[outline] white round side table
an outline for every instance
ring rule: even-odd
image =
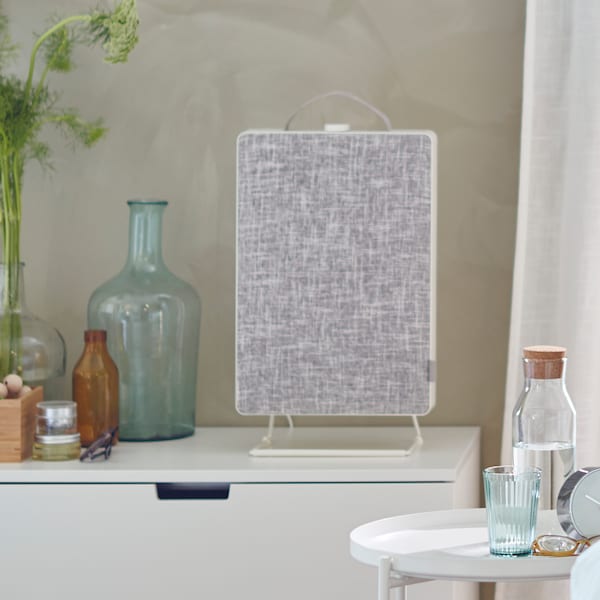
[[[353,530],[350,535],[352,556],[360,562],[379,567],[378,600],[388,600],[391,588],[397,588],[401,600],[406,599],[406,587],[411,584],[440,579],[478,582],[525,581],[564,579],[568,578],[576,557],[545,557],[541,556],[503,557],[490,555],[485,508],[427,512],[404,515],[366,523]],[[555,511],[541,511],[538,516],[537,533],[563,533],[558,523]]]

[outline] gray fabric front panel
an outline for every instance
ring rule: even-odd
[[[425,414],[430,408],[428,366],[430,355],[431,277],[431,195],[432,143],[428,135],[393,133],[248,133],[239,136],[238,151],[237,296],[236,357],[236,407],[241,414],[324,414],[353,415]]]

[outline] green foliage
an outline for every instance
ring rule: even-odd
[[[9,32],[8,20],[6,16],[0,14],[0,68],[5,66],[17,55],[17,46],[12,43]]]
[[[67,72],[73,70],[72,53],[78,43],[101,44],[106,54],[105,61],[112,63],[124,62],[137,42],[138,17],[135,0],[120,0],[112,12],[96,10],[89,14],[76,15],[57,21],[37,38],[31,51],[27,76],[24,81],[13,75],[5,74],[4,69],[16,55],[18,50],[10,38],[7,17],[0,12],[0,230],[2,234],[2,258],[5,264],[2,294],[2,315],[0,319],[0,365],[4,374],[11,364],[19,365],[21,352],[20,339],[20,315],[11,311],[18,305],[18,275],[20,259],[21,193],[24,166],[27,160],[35,159],[45,166],[50,165],[50,147],[39,137],[46,124],[59,127],[71,143],[89,147],[99,140],[106,131],[100,119],[85,121],[74,108],[62,109],[57,106],[59,95],[49,89],[46,80],[49,72]],[[45,64],[40,74],[35,69],[39,51]],[[34,86],[34,75],[38,79]]]
[[[31,50],[26,80],[5,73],[5,68],[19,51],[10,38],[8,19],[2,14],[0,1],[0,230],[2,234],[2,260],[16,268],[6,269],[3,303],[5,308],[17,295],[16,269],[20,258],[21,191],[24,166],[29,159],[37,160],[44,166],[50,166],[50,147],[40,137],[45,127],[51,125],[58,127],[70,143],[90,147],[107,132],[100,118],[86,122],[74,108],[65,109],[58,106],[59,94],[48,87],[47,78],[51,72],[67,72],[73,69],[72,53],[77,44],[101,44],[106,54],[104,60],[111,63],[124,62],[137,42],[138,15],[135,0],[120,0],[112,11],[95,10],[88,14],[74,15],[53,22],[47,30],[38,36]],[[38,52],[43,65],[41,69],[37,69]]]
[[[85,121],[75,109],[60,109],[57,105],[59,94],[50,91],[46,81],[49,72],[70,72],[73,68],[72,53],[77,44],[101,44],[106,53],[105,61],[113,63],[126,61],[129,54],[137,42],[138,15],[135,0],[121,0],[112,11],[95,10],[88,14],[76,15],[55,21],[45,32],[38,36],[31,52],[28,75],[26,81],[0,73],[0,179],[6,177],[6,161],[13,152],[19,155],[17,163],[21,168],[25,161],[33,158],[45,165],[49,164],[50,148],[38,138],[46,124],[58,126],[71,143],[90,147],[107,132],[100,119]],[[10,40],[7,17],[0,14],[0,70],[16,55],[16,47]],[[38,51],[43,59],[43,69],[34,86]],[[1,202],[0,210],[6,210],[6,202]],[[7,192],[4,186],[0,186],[0,195]]]
[[[100,42],[106,52],[105,61],[111,63],[125,62],[129,54],[138,41],[137,31],[138,20],[135,0],[123,0],[112,13],[97,11],[93,13],[89,26],[93,42]]]
[[[64,133],[75,142],[80,143],[86,147],[90,147],[103,136],[106,131],[101,118],[91,122],[84,121],[74,109],[68,109],[52,118],[53,122],[61,126]]]
[[[67,72],[71,71],[73,67],[72,58],[72,53],[75,43],[75,39],[72,31],[65,27],[62,27],[53,32],[46,40],[43,45],[44,59],[49,71]]]
[[[57,105],[59,95],[49,89],[46,79],[50,72],[67,72],[73,69],[72,53],[77,44],[101,44],[106,53],[105,60],[109,62],[124,62],[137,42],[138,15],[135,0],[120,0],[112,11],[95,10],[89,14],[75,15],[56,21],[44,32],[38,36],[31,51],[27,76],[25,82],[13,75],[7,75],[2,72],[18,50],[11,40],[6,16],[1,14],[0,3],[0,222],[2,226],[4,256],[18,254],[18,250],[7,245],[8,236],[18,243],[18,232],[11,234],[5,229],[10,221],[20,225],[20,192],[22,175],[25,162],[30,159],[36,159],[43,165],[49,165],[50,150],[47,144],[40,139],[40,134],[47,124],[58,126],[72,143],[89,147],[101,138],[106,131],[100,119],[85,121],[75,109],[60,109]],[[43,69],[38,74],[36,66],[39,51],[43,60]],[[34,86],[34,78],[37,74],[38,79]]]
[[[3,129],[8,150],[22,151],[25,159],[36,158],[46,165],[49,160],[49,150],[39,139],[39,134],[47,123],[57,125],[72,143],[89,147],[101,138],[106,131],[100,119],[87,121],[73,108],[61,110],[57,108],[58,95],[50,92],[45,79],[50,71],[69,72],[74,68],[72,56],[76,44],[101,44],[106,53],[105,62],[125,62],[138,41],[137,30],[139,22],[135,0],[121,0],[112,11],[95,10],[88,14],[71,16],[57,21],[38,37],[32,49],[27,79],[24,85],[18,80],[11,77],[5,84],[13,90],[0,90],[0,137]],[[44,61],[44,68],[35,87],[33,83],[37,55],[40,50]],[[0,40],[8,33],[8,23],[0,17]],[[5,113],[9,119],[2,119],[2,104],[11,106]],[[12,46],[7,36],[7,57]],[[0,60],[2,56],[2,43],[0,42]]]

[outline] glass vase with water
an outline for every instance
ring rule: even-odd
[[[560,488],[565,480],[575,469],[576,412],[565,384],[566,352],[565,348],[554,346],[531,346],[523,349],[523,360],[525,380],[523,389],[513,412],[513,459],[516,470],[532,467],[539,467],[542,471],[539,505],[539,509],[552,509],[556,507],[556,501]]]

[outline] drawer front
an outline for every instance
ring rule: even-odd
[[[231,599],[290,600],[366,600],[377,596],[377,569],[356,562],[349,554],[349,533],[356,525],[397,514],[452,508],[453,489],[450,483],[299,483],[211,485],[197,493],[188,487],[163,486],[160,500],[154,484],[0,484],[0,558],[3,594],[8,598],[42,598],[68,600],[105,600],[109,597],[161,600],[167,597]],[[452,598],[452,583],[436,582],[416,585],[410,592],[411,600]]]

